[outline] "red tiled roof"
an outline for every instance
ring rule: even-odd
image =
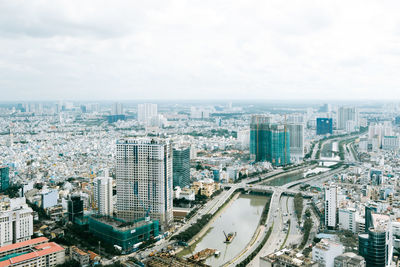
[[[22,255],[0,262],[0,267],[4,267],[9,266],[12,264],[18,263],[24,261],[51,254],[64,250],[64,248],[57,244],[53,242],[42,244],[41,244],[35,247],[36,248],[40,250],[36,251]]]
[[[37,238],[21,242],[0,247],[0,253],[7,252],[5,251],[13,250],[19,248],[21,248],[27,246],[32,246],[32,245],[41,243],[49,241],[48,240],[48,239],[44,237],[41,237]]]

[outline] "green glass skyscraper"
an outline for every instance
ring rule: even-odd
[[[176,147],[178,148],[173,148],[173,185],[174,187],[178,186],[182,188],[188,186],[190,186],[190,147]]]
[[[266,161],[271,162],[273,166],[281,166],[285,165],[290,164],[290,134],[285,125],[275,124],[270,123],[270,117],[256,115],[252,117],[250,128],[250,153],[252,157],[255,161]]]
[[[0,191],[3,191],[9,188],[9,182],[10,184],[9,177],[9,167],[7,166],[0,166]]]

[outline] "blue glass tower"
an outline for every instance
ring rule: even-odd
[[[321,135],[332,134],[333,130],[333,123],[332,118],[317,118],[316,121],[317,124],[316,129],[316,133],[317,135]]]

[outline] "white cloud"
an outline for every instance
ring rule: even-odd
[[[0,92],[4,100],[55,99],[137,99],[150,98],[191,99],[195,98],[304,99],[316,99],[379,98],[400,99],[400,79],[398,74],[400,65],[400,19],[397,14],[400,2],[396,1],[249,1],[0,1]]]

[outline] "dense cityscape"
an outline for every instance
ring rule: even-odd
[[[396,266],[400,252],[399,161],[400,105],[388,103],[325,103],[270,103],[229,101],[213,102],[90,102],[59,101],[55,102],[2,102],[0,109],[0,169],[1,175],[0,266],[273,266]]]

